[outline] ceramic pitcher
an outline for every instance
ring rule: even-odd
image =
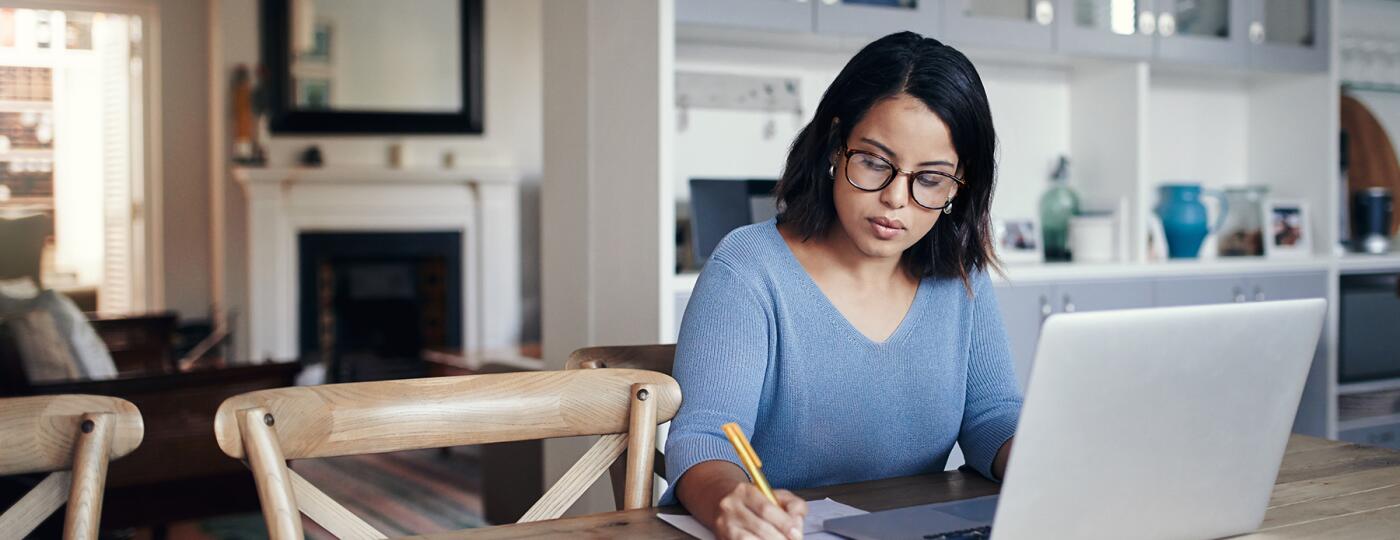
[[[1220,192],[1213,190],[1204,190],[1200,184],[1176,183],[1159,186],[1159,203],[1155,210],[1162,223],[1167,245],[1169,258],[1195,258],[1206,236],[1218,230],[1228,213],[1228,203]],[[1207,209],[1201,201],[1202,195],[1216,198],[1219,202],[1219,214],[1212,226]]]

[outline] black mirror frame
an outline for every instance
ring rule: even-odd
[[[453,133],[478,134],[483,133],[483,0],[460,0],[462,63],[462,111],[453,113],[377,112],[371,111],[305,111],[291,108],[292,82],[288,55],[290,26],[289,0],[261,0],[262,63],[266,68],[265,86],[270,130],[275,134],[385,134]]]

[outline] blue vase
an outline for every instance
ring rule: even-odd
[[[1203,190],[1199,184],[1165,184],[1159,187],[1159,204],[1154,210],[1162,222],[1167,244],[1169,259],[1196,258],[1204,238],[1219,228],[1228,212],[1228,204],[1219,192]],[[1211,226],[1206,206],[1200,201],[1203,195],[1215,197],[1220,201],[1220,212],[1213,227]]]

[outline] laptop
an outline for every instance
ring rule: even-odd
[[[1255,531],[1262,522],[1325,317],[1325,300],[1306,300],[1062,314],[1049,317],[1043,327],[1004,484],[998,496],[904,508],[824,521],[827,531],[855,539],[954,539],[994,537],[998,540],[1033,538],[1126,538],[1145,539],[1216,538]]]

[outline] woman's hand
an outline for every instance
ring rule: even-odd
[[[677,497],[694,517],[707,526],[719,539],[756,539],[769,540],[798,539],[802,537],[803,519],[808,511],[805,501],[786,490],[775,490],[774,494],[779,504],[773,504],[749,480],[739,467],[727,461],[707,461],[693,466],[678,480]]]
[[[805,501],[786,490],[773,490],[779,504],[775,505],[756,487],[750,483],[744,482],[735,485],[718,503],[718,512],[712,528],[718,538],[733,539],[746,539],[751,538],[779,540],[787,539],[796,540],[802,538],[803,520],[807,512]]]

